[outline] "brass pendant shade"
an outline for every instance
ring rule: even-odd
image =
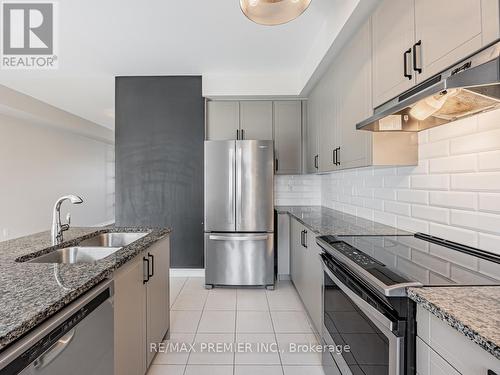
[[[311,2],[311,0],[240,0],[241,9],[245,16],[256,23],[269,26],[283,24],[291,21],[298,17],[307,9]]]

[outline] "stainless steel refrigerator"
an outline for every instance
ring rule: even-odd
[[[243,140],[230,140],[226,141],[205,141],[205,216],[204,221],[205,281],[207,289],[218,285],[225,286],[265,286],[269,288],[274,286],[274,220],[273,197],[274,159],[273,141]]]

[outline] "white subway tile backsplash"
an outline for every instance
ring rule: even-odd
[[[483,250],[489,251],[497,254],[500,255],[500,236],[492,235],[491,234],[479,233],[479,242],[478,247]]]
[[[441,126],[439,126],[429,130],[428,135],[429,141],[434,142],[454,138],[465,135],[474,133],[477,131],[477,127],[478,121],[477,117],[469,117]]]
[[[386,201],[385,203],[384,201],[384,211],[387,212],[397,214],[397,215],[410,216],[411,208],[410,204],[404,203],[394,202],[390,201]]]
[[[406,217],[402,216],[397,216],[396,226],[401,229],[411,232],[416,232],[429,233],[429,223],[425,221],[420,220]]]
[[[459,174],[451,176],[451,190],[474,191],[500,191],[500,173],[476,173],[470,174]]]
[[[374,196],[374,198],[388,200],[396,200],[396,191],[395,189],[387,188],[378,188],[373,190]]]
[[[451,210],[451,224],[458,226],[475,230],[479,230],[492,233],[500,236],[500,215],[485,213],[480,213],[467,211],[463,211]]]
[[[492,151],[494,152],[489,152],[483,153],[478,155],[479,162],[479,170],[482,171],[500,171],[500,151]]]
[[[426,206],[417,205],[413,205],[411,209],[411,215],[412,217],[434,222],[439,222],[445,224],[449,224],[449,210],[442,208]]]
[[[451,154],[468,154],[478,152],[482,152],[496,150],[500,150],[500,129],[488,131],[469,135],[451,140],[450,143],[450,150]]]
[[[500,110],[494,110],[496,111],[491,111],[483,113],[477,116],[478,120],[478,130],[480,131],[496,129],[500,129]]]
[[[408,176],[403,176],[399,175],[397,176],[386,176],[384,179],[384,187],[389,188],[410,188],[410,177]]]
[[[448,156],[450,152],[450,146],[449,141],[442,141],[440,142],[428,143],[419,145],[419,157],[423,159],[430,159],[432,158]]]
[[[430,205],[437,206],[469,210],[473,210],[477,209],[477,193],[461,192],[448,192],[434,191],[429,193],[430,199]]]
[[[411,203],[428,204],[429,202],[429,192],[425,191],[415,190],[398,190],[396,193],[397,199],[398,201]]]
[[[397,224],[397,220],[396,222],[397,217],[396,215],[388,213],[375,210],[373,220],[377,222],[395,227]]]
[[[500,194],[479,194],[479,210],[484,211],[498,213],[500,213]]]
[[[447,175],[420,175],[418,176],[411,176],[411,186],[413,189],[430,190],[448,190],[450,185],[450,177]]]
[[[462,228],[454,227],[449,225],[445,225],[434,223],[430,223],[429,234],[437,237],[475,247],[478,245],[478,237],[477,232]]]
[[[451,157],[441,158],[434,159],[430,160],[430,173],[448,173],[469,172],[473,172],[477,170],[477,155],[473,154],[469,155],[464,155]]]

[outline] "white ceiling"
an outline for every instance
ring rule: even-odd
[[[360,0],[313,0],[308,10],[296,20],[284,25],[272,27],[260,26],[250,21],[240,12],[238,0],[66,0],[59,2],[59,69],[52,71],[0,71],[0,83],[106,127],[114,128],[114,77],[118,75],[164,75],[203,74],[204,95],[295,95],[299,94]]]

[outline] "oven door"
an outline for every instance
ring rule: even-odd
[[[330,265],[323,259],[324,280],[323,297],[323,339],[330,349],[323,354],[323,368],[327,375],[339,374],[344,375],[404,375],[403,347],[405,338],[396,336],[393,332],[396,327],[397,321],[392,321],[378,309],[374,307],[378,304],[368,296],[373,293],[341,271]]]

